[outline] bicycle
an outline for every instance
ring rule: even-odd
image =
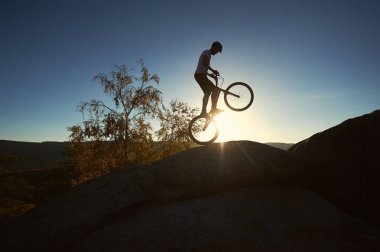
[[[218,83],[218,79],[224,80],[221,76],[217,76],[213,79],[215,80],[215,84],[219,91],[218,96],[219,99],[220,92],[224,92],[224,99],[225,103],[229,109],[240,112],[245,110],[249,108],[253,102],[254,98],[254,94],[251,88],[248,84],[241,82],[236,82],[231,84],[225,89],[219,87]],[[211,112],[204,115],[200,115],[193,118],[190,122],[188,128],[188,133],[190,138],[196,143],[201,145],[205,145],[213,143],[217,139],[219,134],[219,130],[216,122],[213,118],[217,115]]]

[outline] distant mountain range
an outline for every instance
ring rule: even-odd
[[[68,142],[55,142],[53,141],[37,143],[33,142],[11,141],[7,140],[0,140],[0,156],[8,156],[17,157],[19,161],[10,163],[6,165],[5,169],[44,169],[53,168],[57,166],[61,162],[66,161],[70,158],[61,154],[68,145]],[[280,143],[268,143],[266,144],[280,149],[287,150],[294,144]]]
[[[284,150],[287,150],[293,146],[295,144],[287,143],[282,143],[274,142],[270,142],[268,143],[264,143],[270,146]]]
[[[60,162],[68,160],[68,157],[63,156],[62,152],[68,144],[68,142],[44,142],[40,143],[0,140],[0,156],[8,156],[15,157],[19,159],[19,161],[10,163],[5,166],[6,169],[44,169],[53,168],[57,166]]]

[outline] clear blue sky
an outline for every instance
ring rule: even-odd
[[[380,108],[380,2],[363,0],[275,1],[222,0],[216,1],[164,1],[22,1],[0,1],[0,139],[28,141],[64,141],[68,139],[67,127],[82,122],[82,115],[75,110],[79,102],[97,98],[104,99],[101,88],[92,78],[96,73],[109,71],[112,64],[125,64],[133,67],[138,59],[142,57],[150,71],[158,74],[161,79],[159,89],[163,91],[165,103],[176,97],[195,107],[201,107],[202,92],[194,80],[193,75],[200,53],[216,39],[223,43],[223,53],[214,56],[211,65],[225,77],[226,83],[241,81],[249,83],[255,91],[255,101],[249,110],[239,113],[225,112],[232,124],[225,125],[224,132],[228,132],[227,140],[244,139],[262,142],[282,142],[295,143],[346,120]]]

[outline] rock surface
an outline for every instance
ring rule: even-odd
[[[292,185],[292,180],[285,172],[297,166],[291,155],[281,150],[265,145],[253,142],[231,142],[223,144],[215,144],[206,147],[194,148],[148,166],[131,167],[76,187],[38,207],[12,228],[4,231],[0,237],[0,251],[30,250],[35,251],[272,251],[378,251],[380,247],[379,242],[379,230],[363,223],[338,210],[332,205],[315,193]]]
[[[380,226],[380,124],[380,109],[371,113],[356,118],[350,119],[336,126],[315,135],[291,147],[289,151],[297,160],[302,162],[302,166],[294,166],[292,173],[302,185],[310,189],[319,193],[324,197],[345,211],[350,213],[374,225]]]

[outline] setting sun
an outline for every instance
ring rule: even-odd
[[[219,136],[216,142],[224,142],[236,140],[242,140],[247,138],[250,133],[248,127],[249,124],[246,119],[247,117],[247,112],[235,112],[227,110],[215,117],[216,122],[217,121],[219,129]]]

